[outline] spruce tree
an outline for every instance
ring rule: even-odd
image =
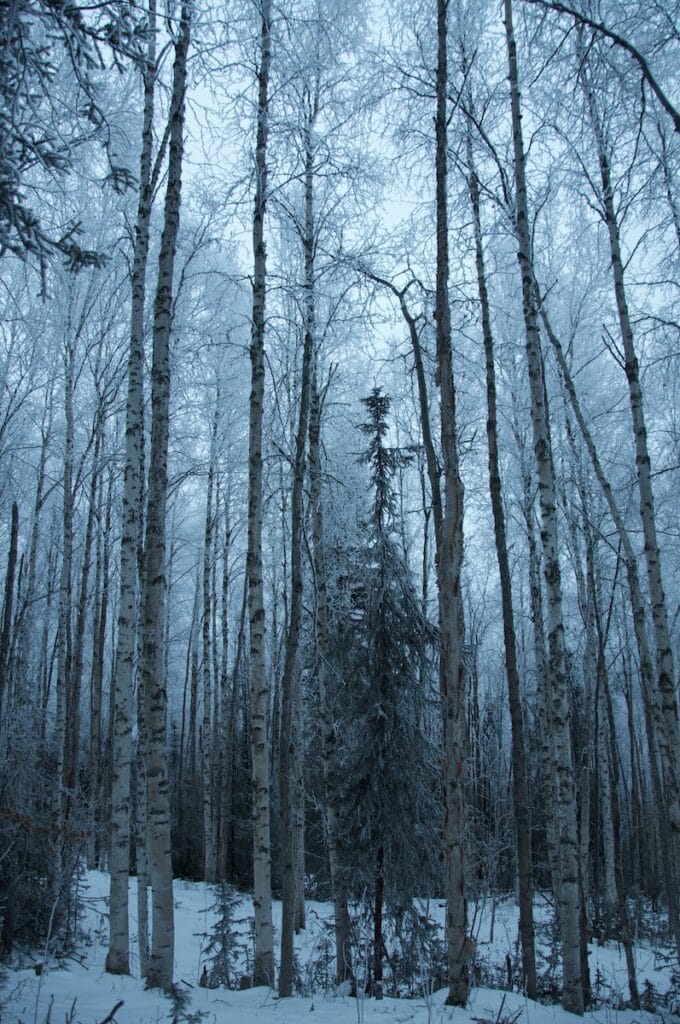
[[[411,900],[421,887],[434,885],[438,845],[435,764],[422,729],[424,703],[420,673],[436,634],[423,615],[420,599],[397,542],[400,529],[394,484],[395,473],[410,460],[405,451],[387,446],[389,398],[377,387],[363,401],[369,418],[359,426],[369,441],[359,460],[368,466],[372,504],[361,530],[361,542],[352,559],[344,610],[339,614],[337,641],[345,688],[340,704],[346,721],[340,727],[343,751],[346,812],[344,834],[346,857],[355,897],[363,897],[371,904],[373,916],[373,940],[370,964],[372,991],[381,995],[384,953],[383,920],[386,913],[398,920],[411,909]]]

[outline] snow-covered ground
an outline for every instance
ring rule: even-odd
[[[272,991],[262,988],[239,991],[201,988],[198,983],[206,961],[205,948],[214,923],[214,890],[205,884],[176,881],[175,886],[175,977],[178,990],[184,997],[176,1020],[209,1024],[290,1024],[301,1021],[329,1024],[448,1024],[567,1024],[575,1019],[557,1006],[529,1002],[520,994],[473,986],[468,1009],[445,1007],[446,991],[424,992],[414,999],[356,999],[332,989],[280,1001]],[[84,939],[77,958],[48,964],[38,977],[32,965],[3,974],[0,995],[0,1023],[8,1024],[101,1024],[119,1003],[114,1018],[116,1024],[157,1024],[173,1019],[173,1004],[157,991],[146,991],[139,977],[113,977],[104,971],[108,927],[107,912],[108,875],[90,871],[86,877]],[[612,1003],[585,1015],[592,1024],[641,1024],[656,1019],[647,1013],[616,1010],[616,1005],[628,995],[623,951],[614,944],[591,946],[591,977],[598,980],[600,995],[611,992]],[[517,928],[515,907],[508,902],[495,907],[491,937],[492,908],[489,903],[476,911],[477,960],[502,967],[507,953],[515,952]],[[296,939],[296,953],[303,981],[328,955],[330,906],[309,902],[307,928]],[[652,950],[638,944],[636,951],[640,991],[647,981],[661,994],[670,987],[670,970],[659,965]],[[246,899],[236,912],[247,942],[248,921],[252,908]],[[135,880],[131,880],[131,912],[136,906]],[[280,919],[280,905],[274,904],[274,920]],[[138,968],[138,958],[133,948],[133,971]],[[438,915],[444,910],[435,904]]]

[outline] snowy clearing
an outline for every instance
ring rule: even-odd
[[[324,991],[280,1001],[273,991],[261,988],[242,991],[201,988],[198,983],[205,961],[206,938],[213,926],[214,890],[203,883],[175,881],[175,979],[182,998],[178,1007],[157,991],[146,991],[139,977],[115,977],[103,971],[108,938],[107,899],[108,874],[88,871],[84,881],[86,910],[82,925],[84,936],[77,957],[50,963],[40,976],[32,963],[2,975],[0,1021],[4,1024],[101,1024],[121,1001],[114,1017],[116,1024],[145,1024],[172,1020],[203,1021],[207,1024],[270,1024],[309,1020],[311,1013],[326,1024],[376,1024],[389,1021],[442,1024],[453,1019],[460,1024],[571,1023],[575,1018],[557,1005],[544,1005],[526,1000],[521,994],[474,986],[467,1010],[445,1006],[446,990],[426,992],[416,999],[353,999],[329,987]],[[587,1013],[585,1019],[600,1024],[636,1024],[659,1019],[651,1013],[616,1010],[616,1003],[627,994],[624,955],[615,944],[590,947],[591,976],[601,995],[611,992],[612,1003]],[[490,903],[478,911],[477,958],[501,966],[516,941],[515,907],[505,902],[496,908],[493,943],[488,942],[491,919]],[[303,984],[328,953],[330,905],[309,901],[307,930],[296,938],[296,952]],[[649,984],[662,996],[671,986],[670,970],[661,966],[654,951],[641,945],[636,946],[639,985],[642,993]],[[241,930],[247,934],[252,905],[245,898],[238,912]],[[130,890],[131,921],[135,922],[136,883],[133,878]],[[133,940],[133,965],[138,966],[136,936]],[[280,904],[274,903],[275,926],[280,921]]]

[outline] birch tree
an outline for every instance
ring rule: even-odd
[[[524,978],[528,997],[535,998],[537,993],[536,963],[534,943],[531,814],[525,746],[525,735],[518,666],[511,574],[508,554],[505,515],[502,498],[497,421],[497,395],[493,337],[482,233],[480,184],[473,158],[471,131],[468,127],[467,138],[467,155],[470,199],[473,216],[476,267],[485,355],[487,411],[487,434],[490,495],[493,515],[495,544],[500,578],[505,658],[512,736],[512,769],[519,898],[519,927],[522,946]]]
[[[255,937],[254,985],[274,985],[273,934],[271,896],[270,784],[269,779],[269,707],[270,693],[266,673],[265,650],[265,619],[262,556],[262,445],[265,373],[264,360],[266,280],[266,257],[264,225],[268,194],[267,146],[269,131],[269,83],[271,60],[271,0],[260,0],[260,44],[258,72],[257,126],[255,160],[255,193],[253,219],[253,248],[254,258],[251,349],[251,377],[249,445],[248,547],[247,554],[248,600],[250,630],[251,696],[251,742],[253,797],[253,849]]]
[[[505,0],[504,9],[511,101],[515,186],[516,232],[521,279],[527,362],[531,399],[531,412],[534,452],[539,491],[544,580],[546,592],[546,625],[548,644],[548,672],[549,680],[548,719],[553,741],[552,769],[555,782],[555,820],[558,842],[559,890],[557,894],[561,934],[564,1007],[572,1012],[583,1013],[584,1001],[580,951],[580,906],[576,788],[571,744],[566,669],[556,497],[550,446],[548,416],[545,395],[538,323],[533,283],[532,256],[517,57],[511,0]]]
[[[280,996],[292,995],[293,939],[295,912],[295,837],[293,817],[295,760],[297,756],[293,738],[300,732],[294,723],[300,712],[295,696],[298,685],[297,681],[303,593],[303,561],[302,557],[304,512],[303,502],[306,473],[308,431],[313,352],[315,336],[315,222],[314,218],[315,124],[319,107],[318,84],[309,97],[303,130],[304,162],[304,230],[303,234],[305,315],[298,421],[296,430],[291,501],[291,597],[282,686],[281,759],[281,822],[283,890],[281,950]]]
[[[174,296],[173,279],[180,216],[187,65],[191,28],[191,5],[185,1],[181,7],[174,57],[171,102],[167,182],[154,311],[151,407],[152,413],[144,556],[143,607],[143,643],[141,673],[144,695],[147,787],[148,791],[148,846],[150,877],[152,889],[152,939],[147,975],[148,985],[169,990],[173,982],[174,923],[168,780],[166,742],[167,695],[164,674],[164,644],[166,573],[165,558],[170,380],[170,362],[169,355]]]
[[[461,574],[463,555],[463,484],[460,475],[456,413],[456,396],[452,355],[449,278],[448,155],[448,97],[450,84],[448,75],[447,0],[437,0],[437,51],[435,128],[436,222],[436,290],[435,303],[437,368],[440,396],[441,448],[443,476],[442,522],[436,560],[441,638],[440,666],[444,721],[445,775],[445,802],[444,839],[447,879],[446,935],[449,989],[446,1003],[463,1006],[467,1003],[469,987],[467,968],[468,951],[463,834],[465,825],[464,770],[466,735],[464,640],[464,617],[461,590]]]
[[[203,674],[203,694],[202,757],[203,847],[203,873],[206,881],[212,882],[216,880],[217,861],[216,838],[213,819],[215,815],[214,795],[212,783],[213,767],[213,750],[211,720],[211,676],[212,672],[211,653],[211,603],[213,599],[211,584],[211,565],[214,524],[213,497],[220,399],[220,390],[218,386],[216,396],[210,443],[205,520],[202,587],[203,591],[202,640]]]
[[[156,2],[149,0],[149,39],[142,72],[144,94],[138,193],[131,286],[130,341],[127,370],[127,391],[125,421],[125,462],[123,492],[123,523],[121,537],[118,623],[113,691],[113,721],[111,818],[109,946],[105,969],[111,973],[129,974],[129,940],[128,897],[130,822],[130,778],[132,751],[131,729],[133,685],[138,623],[138,545],[142,522],[142,477],[144,430],[143,395],[145,298],[152,204],[155,185],[153,178],[153,135],[156,65]]]

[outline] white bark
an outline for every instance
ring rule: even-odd
[[[138,203],[131,282],[132,294],[125,439],[125,462],[118,613],[118,626],[113,681],[113,717],[110,876],[110,928],[106,970],[116,974],[129,974],[129,931],[128,908],[130,822],[130,784],[132,749],[131,728],[133,682],[138,620],[138,546],[142,507],[144,328],[145,301],[150,222],[153,194],[151,182],[153,137],[154,89],[156,69],[155,36],[156,0],[149,0],[149,41],[143,77],[144,103]]]
[[[506,673],[511,724],[512,775],[519,904],[519,930],[522,947],[524,981],[528,998],[536,999],[537,990],[533,911],[533,863],[531,829],[531,813],[520,682],[517,658],[511,572],[508,551],[498,446],[496,379],[493,338],[481,224],[480,184],[473,159],[471,134],[468,129],[467,148],[470,198],[473,215],[477,276],[485,354],[487,405],[487,430],[489,482],[496,552],[500,578]]]
[[[224,501],[224,538],[221,595],[221,627],[222,647],[221,651],[219,696],[220,702],[219,729],[219,803],[218,876],[222,879],[227,877],[228,864],[231,803],[231,786],[233,747],[233,732],[232,725],[235,713],[236,697],[234,690],[230,691],[228,667],[229,641],[229,576],[231,537],[230,495],[228,489]]]
[[[298,749],[300,702],[296,697],[300,690],[298,655],[302,615],[303,581],[302,548],[304,512],[304,491],[313,352],[316,332],[314,251],[315,247],[314,196],[315,153],[313,136],[318,107],[318,94],[311,98],[307,121],[304,128],[305,176],[305,217],[302,238],[305,272],[305,319],[298,422],[296,431],[291,500],[291,551],[290,562],[291,594],[282,688],[281,746],[280,750],[281,798],[282,894],[281,960],[279,996],[292,995],[293,953],[293,934],[295,929],[297,860],[296,843],[301,835],[296,820],[300,795],[296,793],[300,753]]]
[[[166,574],[165,562],[170,380],[170,340],[173,306],[173,276],[180,215],[187,63],[191,25],[191,7],[186,0],[181,7],[178,39],[175,45],[170,121],[168,172],[154,314],[151,406],[152,410],[151,439],[144,558],[143,635],[142,678],[144,693],[148,815],[148,850],[152,897],[152,938],[147,977],[148,985],[169,991],[172,985],[174,942],[174,919],[172,877],[170,811],[167,765],[167,695],[164,674],[164,641]]]
[[[609,756],[610,746],[604,681],[601,672],[598,681],[598,721],[597,744],[598,770],[600,792],[604,877],[604,902],[605,924],[608,933],[611,933],[618,905],[615,872],[615,843],[612,808],[612,788]]]
[[[71,607],[73,540],[73,471],[74,449],[74,415],[75,339],[71,336],[72,326],[70,315],[66,327],[67,336],[65,353],[64,378],[65,443],[62,484],[63,488],[62,513],[62,555],[59,586],[57,656],[55,747],[56,755],[56,785],[54,789],[53,807],[59,854],[61,858],[63,829],[66,800],[66,779],[67,765],[66,750],[69,672],[71,659]]]
[[[74,802],[77,798],[81,724],[81,700],[88,600],[88,590],[96,512],[98,483],[101,472],[99,462],[102,444],[105,409],[100,395],[92,430],[94,445],[85,536],[81,566],[81,574],[74,637],[74,646],[71,670],[69,674],[69,710],[66,742],[65,767],[67,786]]]
[[[104,746],[102,742],[102,710],[105,652],[108,618],[110,582],[111,528],[115,471],[110,467],[105,499],[104,494],[103,478],[100,487],[98,514],[98,534],[95,579],[95,612],[93,618],[94,635],[90,695],[90,739],[88,792],[91,815],[94,825],[93,834],[88,844],[88,867],[95,868],[101,867],[103,810],[102,788],[103,778]]]
[[[539,491],[548,648],[548,670],[550,683],[549,722],[553,746],[552,762],[555,781],[555,819],[558,840],[560,877],[557,898],[559,902],[563,977],[563,1004],[566,1009],[579,1014],[584,1011],[584,990],[581,969],[580,931],[579,857],[575,779],[571,743],[558,538],[556,498],[550,447],[548,413],[543,382],[541,353],[533,285],[532,258],[525,172],[525,155],[521,124],[521,112],[516,47],[513,28],[511,0],[504,0],[505,21],[511,100],[515,182],[516,228],[522,287],[534,451]]]
[[[294,925],[296,934],[305,928],[306,920],[305,887],[305,797],[304,780],[302,682],[301,674],[298,670],[295,679],[293,722],[295,731],[293,744],[296,755],[294,759],[293,788],[294,865],[295,885]]]
[[[269,776],[269,709],[270,693],[265,664],[265,623],[262,569],[262,442],[264,399],[264,354],[266,267],[264,225],[267,197],[267,149],[269,106],[268,93],[271,56],[271,0],[261,0],[261,50],[260,54],[256,151],[255,161],[256,187],[253,222],[253,244],[254,258],[251,363],[252,380],[250,401],[248,543],[247,562],[251,666],[251,745],[253,792],[253,855],[255,936],[254,985],[274,985],[273,931],[271,901],[270,785]]]

